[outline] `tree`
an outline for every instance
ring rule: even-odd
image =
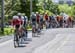
[[[0,17],[1,15],[1,0],[0,1]]]
[[[33,6],[32,4],[33,10],[33,12],[35,12],[39,10],[38,6],[36,5],[38,2],[38,0],[33,0]]]
[[[25,0],[27,1],[23,0],[20,0],[21,6],[20,4],[21,9],[20,12],[25,13],[29,18],[30,16],[30,0]],[[34,12],[39,11],[39,6],[37,6],[38,2],[38,0],[32,0],[32,9],[33,7],[32,11]]]
[[[7,21],[12,18],[13,14],[15,14],[15,13],[17,9],[15,11],[15,7],[16,9],[18,6],[16,5],[20,2],[17,2],[20,0],[5,0],[5,21]],[[18,8],[18,9],[19,9],[20,8]]]
[[[75,20],[75,5],[74,5],[70,8],[72,8],[71,13],[72,11],[72,16],[73,16]]]
[[[27,1],[21,0],[20,0],[20,4],[21,2],[20,7],[21,8],[20,11],[21,13],[25,13],[29,18],[30,14],[30,0],[25,0]]]
[[[47,5],[46,11],[47,10],[48,10],[52,12],[54,14],[59,14],[60,12],[57,4],[55,4],[50,0],[48,0],[46,5]]]

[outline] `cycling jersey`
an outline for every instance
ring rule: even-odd
[[[21,27],[19,26],[23,24],[23,20],[18,18],[18,16],[15,17],[16,18],[17,17],[17,19],[13,19],[12,21],[12,25],[16,27],[17,28]]]
[[[34,22],[36,22],[36,16],[34,15],[31,16],[31,21]]]
[[[39,23],[40,19],[40,17],[38,13],[36,16],[37,23]]]
[[[44,16],[40,15],[40,22],[43,22],[43,17]]]
[[[48,19],[48,15],[46,13],[45,18],[46,22]]]

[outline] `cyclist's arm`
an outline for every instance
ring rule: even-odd
[[[20,22],[20,26],[19,29],[23,27],[23,20],[18,21]]]
[[[11,24],[13,28],[14,29],[15,29],[15,25],[14,20],[12,20]]]

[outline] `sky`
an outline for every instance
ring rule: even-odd
[[[58,3],[60,1],[58,0],[51,0],[54,2]]]
[[[57,2],[61,0],[51,0]],[[69,0],[62,0],[65,1],[71,1]],[[38,0],[41,1],[45,1],[43,0]],[[75,0],[71,0],[74,1],[75,1]]]
[[[58,3],[60,0],[52,0],[54,2]],[[62,1],[75,1],[75,0],[61,0]]]
[[[75,0],[60,0],[62,1],[73,1]],[[59,0],[53,0],[51,1],[57,1],[55,2],[61,1]]]

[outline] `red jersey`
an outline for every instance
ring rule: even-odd
[[[12,21],[13,27],[15,25],[19,25],[23,24],[23,21],[20,19],[16,19]]]
[[[62,16],[58,16],[56,17],[57,21],[59,21],[63,20],[63,17]]]
[[[39,22],[40,18],[40,16],[38,15],[36,15],[37,22]]]
[[[45,16],[45,20],[48,20],[48,15],[46,14]]]
[[[70,21],[71,23],[72,19],[71,16],[70,18],[69,16],[68,21]]]

